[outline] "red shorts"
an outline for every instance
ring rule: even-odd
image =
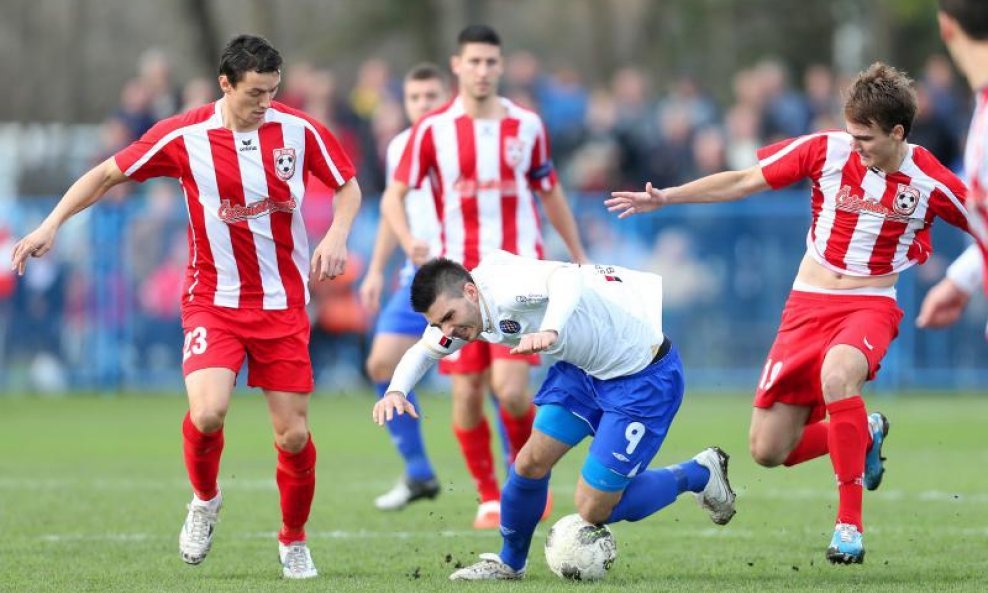
[[[491,366],[491,361],[499,359],[524,361],[535,367],[541,363],[538,354],[522,355],[511,354],[508,346],[477,340],[469,343],[455,353],[440,360],[439,365],[439,372],[444,375],[455,374],[469,374],[480,373],[486,370]]]
[[[248,371],[247,386],[270,390],[310,394],[314,387],[313,371],[308,348],[310,333],[309,319],[304,306],[282,310],[236,309],[207,305],[186,305],[182,311],[182,324],[185,335],[183,350],[183,372],[185,376],[203,368],[227,368],[238,374],[246,355]]]
[[[844,296],[793,291],[789,297],[782,314],[780,327],[760,377],[754,400],[754,407],[769,408],[776,402],[813,408],[807,423],[820,421],[827,415],[821,385],[821,373],[824,356],[831,347],[840,344],[855,347],[866,356],[869,369],[868,380],[874,379],[890,343],[895,339],[903,313],[893,298],[878,296],[850,295]]]

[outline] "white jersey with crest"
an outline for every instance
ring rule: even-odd
[[[491,253],[471,273],[479,290],[484,327],[479,340],[516,347],[524,335],[541,331],[556,330],[559,339],[546,353],[580,368],[595,378],[608,379],[634,374],[649,365],[664,341],[661,322],[662,300],[661,276],[608,265],[583,265],[521,257],[499,250]],[[467,342],[445,336],[438,328],[429,326],[420,341],[407,352],[400,362],[388,391],[409,392],[434,362],[462,348]]]

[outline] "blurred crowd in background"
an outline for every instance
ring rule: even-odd
[[[719,101],[687,72],[670,80],[654,80],[645,69],[631,64],[615,72],[607,86],[587,86],[575,65],[546,69],[535,54],[522,51],[507,54],[501,94],[542,114],[550,135],[555,162],[593,260],[658,271],[666,276],[668,322],[698,354],[686,364],[723,371],[713,385],[755,373],[762,361],[747,357],[766,350],[802,246],[809,210],[805,187],[758,203],[762,198],[701,212],[688,208],[620,225],[600,205],[606,192],[616,189],[675,185],[709,173],[753,166],[758,146],[819,129],[843,127],[840,90],[845,84],[826,63],[793,73],[780,61],[768,58],[734,74],[729,101]],[[180,381],[181,335],[179,305],[186,264],[186,207],[177,181],[160,180],[117,187],[102,203],[66,228],[53,257],[32,261],[27,276],[18,282],[4,265],[0,275],[0,387],[58,392],[69,387],[100,389],[171,386]],[[363,61],[352,84],[341,84],[331,69],[307,61],[287,64],[278,99],[323,121],[341,141],[356,166],[365,201],[351,243],[351,260],[345,277],[312,286],[313,352],[319,383],[326,388],[362,386],[363,358],[373,323],[355,295],[374,236],[387,142],[407,126],[400,97],[402,75],[380,58]],[[134,141],[159,120],[219,98],[215,79],[174,80],[168,55],[152,49],[138,59],[135,76],[120,91],[119,105],[89,137],[90,152],[82,162],[44,179],[63,191],[79,173]],[[916,78],[920,110],[909,140],[927,147],[942,161],[958,170],[970,109],[970,95],[944,55],[931,55]],[[960,345],[903,338],[904,359],[915,366],[922,357],[935,369],[967,358],[975,366],[984,340],[970,326],[983,322],[984,308],[973,307]],[[13,212],[0,216],[0,255],[7,261],[14,236],[37,223],[58,195],[34,195],[31,168],[21,169]],[[312,185],[302,205],[310,238],[322,237],[331,222],[331,191]],[[916,275],[915,295],[905,288],[904,308],[940,275],[945,261],[961,249],[963,239],[956,233],[940,241],[941,256]],[[895,385],[924,386],[928,381],[899,374]],[[550,255],[563,252],[550,238]]]

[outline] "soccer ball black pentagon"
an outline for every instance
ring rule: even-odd
[[[545,554],[547,563],[551,571],[558,576],[566,579],[587,581],[600,579],[604,577],[615,561],[617,552],[613,535],[607,526],[597,526],[584,521],[577,513],[562,518],[550,528],[545,545]]]

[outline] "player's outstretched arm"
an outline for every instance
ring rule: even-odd
[[[920,312],[916,319],[916,327],[933,329],[946,327],[956,322],[960,317],[970,299],[970,294],[964,291],[951,278],[944,278],[928,292],[922,303]]]
[[[573,214],[560,185],[558,184],[548,191],[538,191],[545,213],[551,224],[563,240],[574,263],[585,264],[589,262],[581,241],[578,228]]]
[[[71,217],[96,202],[110,189],[128,179],[120,170],[112,156],[86,173],[71,186],[45,220],[33,231],[16,243],[12,252],[11,268],[17,271],[18,275],[24,275],[28,257],[41,257],[52,249],[58,228]]]
[[[316,280],[332,279],[344,273],[347,257],[347,240],[354,219],[359,209],[361,198],[361,192],[355,177],[351,179],[337,190],[333,203],[334,209],[333,223],[323,239],[319,243],[313,252],[310,268],[311,276]]]
[[[609,211],[618,213],[619,218],[625,218],[635,214],[649,212],[670,204],[691,203],[707,203],[731,201],[741,199],[753,193],[771,189],[760,168],[757,164],[749,169],[716,173],[676,187],[661,189],[653,187],[651,183],[647,183],[643,192],[612,192],[611,197],[604,202]]]
[[[382,425],[393,418],[395,414],[401,415],[407,412],[414,418],[418,418],[417,412],[412,404],[404,396],[411,391],[439,358],[446,354],[434,351],[426,345],[426,341],[442,333],[432,327],[426,329],[422,339],[406,351],[396,367],[390,384],[384,396],[375,403],[372,410],[372,418],[375,423]]]
[[[427,243],[414,237],[410,230],[403,204],[404,199],[408,192],[408,186],[398,181],[392,181],[381,196],[381,214],[396,236],[400,244],[413,264],[417,266],[421,265],[427,261],[429,256],[429,247]]]
[[[379,223],[374,246],[366,274],[359,288],[359,296],[364,307],[373,314],[378,311],[384,284],[384,273],[387,263],[398,244],[398,239],[387,222],[382,216]]]

